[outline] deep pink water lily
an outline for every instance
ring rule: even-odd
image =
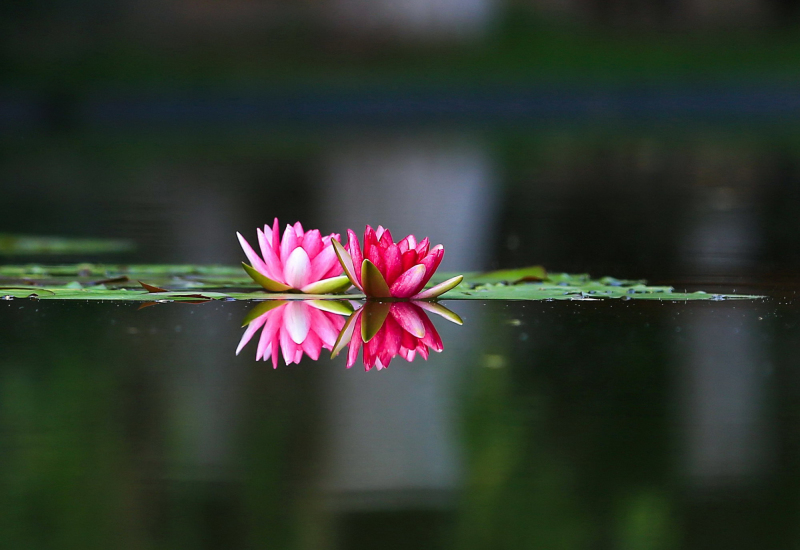
[[[369,298],[396,298],[418,300],[432,300],[456,286],[463,280],[462,276],[453,277],[427,290],[423,290],[440,264],[444,255],[443,245],[437,245],[431,248],[427,237],[418,243],[412,234],[395,243],[389,230],[379,226],[376,231],[368,224],[365,231],[363,252],[355,233],[348,229],[348,242],[346,250],[337,240],[332,242],[342,267],[350,282],[362,291]]]
[[[321,235],[319,230],[304,231],[300,222],[286,226],[281,238],[279,231],[279,223],[276,217],[272,228],[265,225],[263,229],[257,229],[258,241],[261,252],[260,257],[241,234],[237,232],[237,237],[251,265],[243,263],[244,269],[253,280],[270,292],[288,292],[292,291],[315,294],[342,292],[351,286],[347,276],[342,275],[342,269],[331,243],[340,239],[340,234]]]
[[[236,350],[237,355],[253,337],[258,330],[262,329],[256,352],[256,360],[272,360],[273,367],[277,368],[279,355],[282,355],[286,365],[299,362],[306,355],[314,360],[318,359],[322,349],[332,350],[346,319],[345,315],[352,313],[352,308],[339,302],[316,300],[301,300],[283,301],[275,300],[261,303],[252,310],[245,320],[246,329]]]
[[[375,367],[379,370],[388,367],[393,358],[398,356],[410,362],[418,355],[427,360],[430,350],[441,352],[443,347],[441,338],[423,309],[428,309],[460,325],[462,320],[455,314],[442,306],[425,302],[414,303],[410,302],[368,302],[348,319],[332,351],[332,357],[348,346],[347,368],[352,367],[357,360],[360,349],[363,347],[363,361],[366,371]]]

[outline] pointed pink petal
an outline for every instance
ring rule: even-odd
[[[337,328],[334,323],[334,320],[338,321],[340,319],[344,323],[344,318],[329,312],[324,312],[309,306],[309,317],[311,329],[311,333],[314,333],[325,346],[330,350],[336,341],[341,327]]]
[[[285,266],[290,254],[299,246],[297,237],[293,227],[289,225],[286,225],[280,245],[280,259],[283,265]]]
[[[428,359],[429,355],[429,351],[428,347],[423,344],[419,344],[417,348],[416,347],[416,352],[426,360]]]
[[[416,250],[417,252],[420,257],[424,256],[428,253],[429,245],[429,239],[426,237],[417,245]]]
[[[439,335],[434,326],[428,317],[424,315],[423,321],[425,325],[426,333],[424,337],[420,341],[428,347],[433,349],[438,352],[443,350],[443,344]]]
[[[263,357],[266,359],[265,353],[269,344],[273,340],[280,330],[283,320],[283,312],[286,305],[282,305],[270,311],[266,314],[267,318],[258,346],[256,357],[256,361]],[[278,353],[273,344],[272,349],[273,353]]]
[[[386,229],[380,234],[375,236],[378,236],[379,242],[383,248],[385,248],[394,243],[390,230]]]
[[[348,229],[348,243],[347,247],[353,264],[356,281],[353,282],[357,287],[361,288],[360,269],[363,259],[362,251],[358,239],[352,230]]]
[[[242,246],[244,252],[253,268],[257,271],[267,276],[267,268],[264,262],[253,249],[247,241],[241,234],[237,232],[237,236],[241,246]]]
[[[332,244],[321,249],[321,250],[314,258],[309,255],[311,262],[311,268],[309,276],[309,282],[315,282],[324,279],[334,277],[342,274],[342,269]]]
[[[424,287],[438,268],[442,261],[444,254],[444,248],[440,245],[438,245],[432,249],[429,254],[420,261],[421,264],[426,266],[426,275],[422,283],[420,290]]]
[[[253,336],[266,322],[268,313],[267,313],[249,323],[237,347],[235,355],[238,355],[245,346],[252,338]]]
[[[302,350],[313,360],[318,360],[323,346],[322,341],[312,330],[302,344]]]
[[[311,307],[299,301],[291,301],[285,306],[284,319],[284,326],[292,341],[297,344],[302,344],[308,335],[311,327],[310,318]]]
[[[263,229],[264,239],[265,237],[265,242],[271,249],[273,245],[272,229],[269,226],[265,224]]]
[[[388,365],[392,357],[398,354],[401,346],[401,342],[405,331],[393,316],[389,316],[384,324],[385,336],[382,348],[382,357],[385,357],[384,364]]]
[[[280,330],[280,345],[283,358],[286,365],[289,365],[293,363],[296,352],[297,349],[301,349],[298,344],[294,343],[286,330]]]
[[[384,253],[385,271],[385,278],[388,285],[392,285],[401,273],[405,271],[402,267],[402,260],[400,251],[398,246],[392,243],[388,245]]]
[[[413,304],[407,303],[393,303],[390,313],[402,329],[416,338],[422,338],[425,334],[425,325],[421,317],[425,315],[418,307]]]
[[[303,248],[307,253],[312,262],[316,256],[323,250],[324,246],[323,240],[318,229],[314,229],[305,233],[303,237],[302,244]]]
[[[278,256],[280,252],[280,242],[279,221],[277,217],[274,220],[272,230],[272,239],[271,244],[273,249]]]
[[[380,241],[384,232],[385,232],[385,228],[381,225],[379,225],[375,231],[375,234],[378,241]]]
[[[359,351],[361,347],[361,329],[360,325],[361,321],[360,315],[353,325],[352,337],[349,344],[346,367],[349,369],[354,365],[357,360]]]
[[[402,254],[402,268],[404,272],[417,264],[418,256],[415,249],[412,249],[407,251]]]
[[[373,252],[373,248],[377,248],[377,244],[378,240],[374,230],[373,230],[371,226],[367,225],[365,231],[364,238],[363,255],[364,259],[369,259],[378,267],[378,263],[375,262],[374,258],[379,256],[379,252]]]
[[[400,275],[390,289],[391,295],[396,298],[406,298],[415,294],[420,289],[420,284],[424,277],[426,272],[425,266],[421,265],[416,265]]]
[[[311,267],[310,261],[308,256],[304,249],[300,248],[295,248],[284,264],[284,277],[287,284],[296,289],[300,289],[308,284]]]
[[[259,242],[266,269],[265,275],[270,278],[279,282],[284,282],[283,277],[283,272],[280,261],[275,251],[272,247],[266,233],[257,229]],[[266,231],[271,231],[270,229],[265,226]]]

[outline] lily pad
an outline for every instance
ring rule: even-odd
[[[115,265],[75,264],[62,266],[16,265],[0,266],[0,297],[21,298],[33,295],[38,299],[135,301],[154,302],[221,300],[311,300],[363,299],[364,295],[352,289],[348,294],[310,294],[266,292],[239,267],[229,266],[167,265]],[[677,292],[670,286],[649,286],[639,280],[622,280],[611,277],[593,279],[587,274],[548,273],[540,266],[518,269],[466,274],[462,282],[438,298],[448,300],[580,300],[619,299],[686,301],[691,300],[754,299],[761,296],[694,292]],[[428,288],[456,275],[443,272],[432,279]],[[156,292],[144,291],[139,281],[145,285]]]

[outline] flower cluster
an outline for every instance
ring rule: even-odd
[[[257,231],[260,256],[240,233],[236,233],[250,264],[243,263],[243,267],[250,277],[269,292],[298,292],[312,294],[341,293],[354,284],[368,298],[385,299],[433,300],[459,284],[464,277],[456,276],[425,290],[445,255],[442,244],[431,247],[427,237],[418,243],[412,234],[395,243],[389,230],[379,226],[376,231],[368,225],[365,230],[363,250],[354,231],[348,230],[347,249],[341,243],[339,234],[321,235],[318,230],[305,231],[299,222],[287,225],[281,237],[277,218],[271,227],[265,226]]]
[[[463,323],[456,314],[439,304],[425,301],[419,302],[400,301],[390,302],[368,301],[354,311],[352,302],[341,300],[270,300],[259,303],[245,318],[243,325],[247,327],[236,350],[237,356],[258,331],[262,330],[256,350],[256,360],[271,360],[276,369],[281,355],[287,366],[300,361],[305,356],[317,361],[323,349],[330,350],[333,358],[347,347],[347,369],[354,365],[362,348],[365,370],[383,370],[397,356],[409,362],[420,356],[427,359],[431,350],[438,352],[443,350],[442,340],[424,310],[435,313],[459,325]]]

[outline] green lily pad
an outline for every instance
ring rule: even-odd
[[[222,300],[312,300],[363,299],[364,295],[353,290],[346,294],[311,294],[266,292],[239,267],[228,266],[172,265],[115,265],[76,264],[56,266],[28,265],[0,265],[0,297],[21,298],[33,295],[39,299],[80,300],[105,300],[151,302]],[[694,292],[677,292],[670,286],[649,286],[639,280],[622,280],[611,277],[593,279],[587,274],[548,273],[539,266],[483,273],[467,273],[460,284],[438,298],[448,300],[581,300],[618,299],[682,301],[691,300],[753,299],[761,296]],[[456,275],[450,272],[435,275],[428,288]],[[166,292],[149,293],[141,288],[139,280]]]

